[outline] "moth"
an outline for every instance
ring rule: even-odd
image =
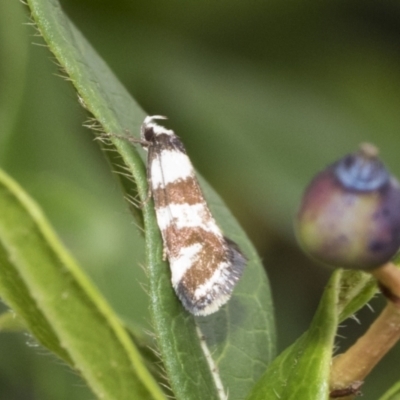
[[[172,286],[185,308],[194,315],[205,316],[215,312],[228,301],[236,284],[241,276],[247,261],[235,242],[225,237],[211,214],[203,195],[190,160],[181,139],[172,131],[158,124],[154,121],[167,118],[162,116],[148,116],[142,124],[140,145],[148,152],[147,165],[147,176],[151,195],[154,201],[157,222],[162,235],[165,256],[170,263]]]

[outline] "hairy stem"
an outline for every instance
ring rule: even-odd
[[[391,263],[389,263],[372,272],[372,273],[378,281],[383,293],[388,299],[388,304],[363,336],[357,340],[357,342],[344,353],[334,358],[331,371],[331,381],[330,386],[332,391],[331,397],[335,397],[334,393],[338,394],[343,391],[344,396],[336,396],[344,400],[348,400],[353,399],[356,394],[357,390],[352,391],[353,386],[358,388],[355,383],[362,381],[382,358],[397,342],[400,338],[400,271]],[[348,388],[348,393],[342,390]]]

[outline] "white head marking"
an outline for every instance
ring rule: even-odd
[[[166,120],[167,118],[168,117],[157,115],[155,116],[147,116],[144,121],[141,127],[141,139],[145,141],[146,140],[145,135],[146,128],[147,129],[152,129],[155,135],[164,134],[168,135],[170,136],[175,135],[173,131],[169,130],[162,126],[154,122],[156,120]]]

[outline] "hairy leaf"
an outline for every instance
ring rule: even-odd
[[[229,400],[242,399],[262,374],[274,354],[274,327],[269,286],[261,263],[248,239],[217,196],[205,183],[201,184],[216,218],[227,235],[238,243],[249,259],[249,264],[229,304],[216,314],[206,318],[195,318],[184,311],[173,292],[167,263],[162,261],[162,242],[156,222],[152,202],[145,202],[142,218],[145,230],[151,308],[156,339],[173,391],[178,399],[217,399],[223,396],[214,383],[220,379],[225,392],[229,392]],[[137,134],[145,115],[108,68],[64,14],[56,0],[28,0],[32,15],[50,49],[77,90],[82,103],[94,116],[105,132],[124,134],[126,130]],[[124,140],[111,136],[110,141],[119,154],[127,173],[134,177],[138,192],[143,202],[147,195],[147,181],[144,166],[139,152]],[[210,367],[203,352],[205,340],[218,368]],[[133,196],[132,187],[125,185],[126,195]]]
[[[294,400],[318,400],[329,399],[329,382],[330,368],[336,331],[339,322],[350,315],[367,302],[376,291],[376,286],[369,275],[358,271],[337,270],[333,274],[329,282],[312,323],[310,329],[280,355],[274,361],[254,388],[247,400],[277,399]]]
[[[125,330],[110,307],[59,242],[39,208],[15,182],[4,173],[0,172],[0,294],[5,300],[24,320],[28,327],[42,344],[54,352],[80,372],[96,395],[103,399],[165,399],[164,395],[145,367],[141,358]]]

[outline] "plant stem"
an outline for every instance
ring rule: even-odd
[[[384,295],[393,303],[400,303],[400,270],[391,262],[386,264],[381,267],[370,272],[377,280]]]
[[[334,358],[331,373],[331,388],[346,388],[356,381],[362,381],[387,352],[393,347],[400,338],[400,309],[389,303],[363,336],[349,349],[345,353]]]
[[[391,263],[389,263],[372,272],[382,288],[383,292],[389,300],[387,305],[379,316],[370,327],[364,335],[357,340],[357,342],[344,353],[334,358],[332,363],[330,388],[334,390],[341,389],[350,388],[358,381],[362,381],[382,358],[397,342],[400,338],[400,271]],[[349,394],[341,398],[341,400],[349,400],[354,398],[355,393]]]

